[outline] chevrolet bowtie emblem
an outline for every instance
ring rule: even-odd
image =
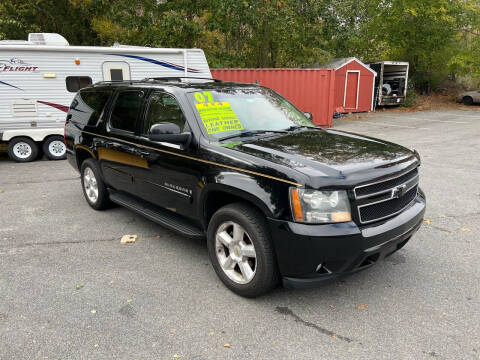
[[[402,184],[402,185],[396,187],[392,189],[391,198],[398,198],[404,195],[405,194],[405,190],[407,186],[406,184]]]

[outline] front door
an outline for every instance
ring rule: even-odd
[[[139,196],[148,201],[183,215],[191,217],[196,217],[194,202],[201,178],[202,170],[206,165],[194,159],[198,156],[195,149],[191,147],[184,149],[175,144],[154,142],[148,139],[149,129],[156,123],[165,122],[177,124],[181,131],[189,131],[189,125],[178,101],[174,96],[162,91],[153,91],[149,97],[144,122],[141,131],[140,141],[143,146],[142,155],[148,162],[149,168],[137,168],[134,179],[136,186],[140,191]]]
[[[347,71],[346,76],[345,90],[344,105],[344,109],[348,110],[349,109],[353,110],[358,108],[358,101],[359,83],[360,75],[359,71]]]
[[[130,68],[128,63],[121,61],[107,61],[102,64],[103,80],[106,81],[119,81],[130,80]]]

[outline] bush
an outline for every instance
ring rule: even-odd
[[[404,107],[412,107],[417,96],[417,93],[415,87],[415,83],[410,78],[407,84],[407,92],[404,104],[401,105]]]

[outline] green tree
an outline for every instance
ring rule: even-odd
[[[456,0],[392,0],[384,3],[382,12],[370,23],[370,27],[378,29],[378,39],[386,44],[386,51],[384,55],[396,60],[409,61],[411,73],[417,85],[423,87],[436,87],[448,74],[447,65],[452,56],[452,49],[454,49],[458,31],[463,25],[462,15],[464,11],[464,3]]]
[[[379,30],[373,26],[369,26],[379,15],[383,10],[384,0],[366,0],[362,1],[342,0],[328,0],[323,5],[321,11],[321,15],[325,25],[323,31],[323,37],[328,40],[328,51],[332,53],[335,57],[356,57],[366,61],[373,61],[381,59],[386,50],[386,44],[379,39]]]
[[[239,0],[27,0],[3,0],[0,4],[0,38],[13,39],[26,39],[28,32],[57,32],[66,37],[72,45],[111,45],[115,42],[132,45],[159,47],[198,47],[204,49],[211,67],[304,67],[321,65],[333,57],[355,56],[364,61],[385,60],[410,61],[410,77],[420,86],[436,86],[449,76],[461,75],[480,76],[480,0]]]
[[[461,18],[463,22],[461,27],[455,37],[455,46],[452,47],[452,53],[449,61],[447,64],[450,75],[455,78],[456,75],[470,75],[478,78],[480,75],[480,1],[465,1],[464,4],[463,13]]]
[[[260,67],[292,67],[324,62],[329,56],[328,52],[324,50],[326,43],[322,35],[323,22],[320,16],[319,17],[322,1],[306,0],[274,1],[266,0],[256,0],[246,1],[227,0],[215,2],[210,8],[207,18],[207,29],[215,34],[219,41],[217,45],[221,48],[215,50],[221,60],[219,65],[224,66]]]
[[[65,0],[2,0],[0,3],[0,38],[9,39],[22,39],[26,40],[28,33],[35,32],[54,32],[62,34],[71,44],[78,45],[99,45],[99,40],[96,32],[92,28],[92,24],[91,20],[94,14],[84,10],[84,7],[73,1]],[[98,6],[97,11],[102,11]]]

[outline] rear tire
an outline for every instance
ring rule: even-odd
[[[37,158],[39,150],[37,145],[34,141],[29,138],[25,137],[20,137],[12,139],[9,143],[7,150],[10,158],[14,161],[19,162],[29,162],[34,160]]]
[[[44,153],[48,159],[53,160],[59,160],[66,159],[66,148],[63,137],[59,136],[51,136],[44,141],[42,148]]]
[[[472,105],[473,103],[473,98],[469,96],[465,96],[462,101],[464,103],[462,104],[468,105]]]
[[[264,215],[257,209],[247,204],[241,203],[235,203],[220,208],[212,217],[209,224],[207,234],[207,243],[209,256],[215,271],[224,284],[231,290],[241,296],[253,298],[259,296],[273,289],[278,283],[279,278],[275,256],[269,229]]]
[[[95,210],[102,210],[108,208],[110,204],[109,195],[107,188],[101,177],[98,168],[97,163],[94,159],[90,158],[85,160],[82,164],[81,169],[81,183],[83,192],[88,204]]]

